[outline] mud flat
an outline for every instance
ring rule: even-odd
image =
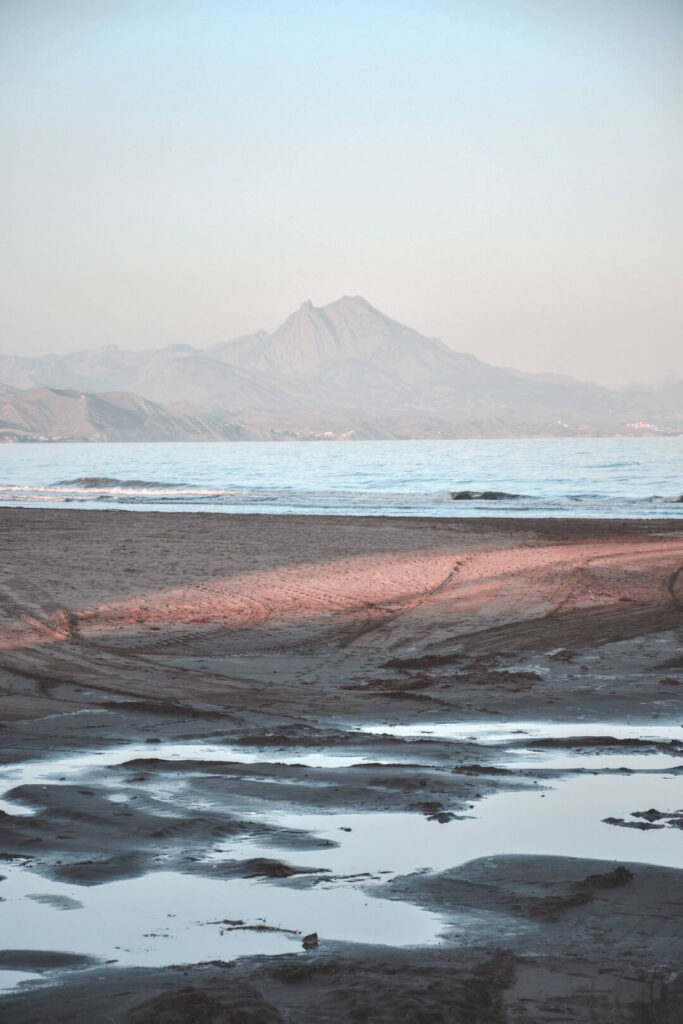
[[[683,604],[683,522],[355,519],[1,509],[0,514],[0,876],[0,1021],[231,1021],[600,1022],[683,1021]]]

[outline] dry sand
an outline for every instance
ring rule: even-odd
[[[133,741],[203,739],[380,756],[398,741],[352,736],[348,727],[365,724],[476,721],[682,721],[683,523],[668,521],[453,520],[215,515],[0,509],[0,733],[6,763]],[[431,876],[407,876],[385,894],[455,914],[461,907],[519,922],[502,944],[494,927],[467,945],[454,940],[436,950],[327,945],[305,954],[151,971],[95,967],[59,977],[59,985],[1,999],[0,1021],[224,1022],[255,1021],[557,1022],[682,1021],[683,993],[681,981],[683,873],[670,869],[630,865],[634,878],[611,885],[612,864],[548,857],[497,857]],[[243,809],[265,804],[302,810],[462,811],[489,793],[532,786],[530,777],[481,765],[461,772],[441,770],[458,745],[413,740],[403,766],[321,769],[309,786],[293,766],[180,765],[194,797],[230,779],[231,804],[210,813],[181,802],[174,827],[162,833],[152,788],[169,766],[152,756],[122,769],[122,779],[148,787],[136,808],[117,816],[100,786],[26,786],[17,794],[39,812],[31,818],[0,816],[0,850],[10,857],[28,856],[42,875],[88,885],[152,871],[160,843],[171,866],[184,872],[209,872],[203,855],[215,835],[244,832]],[[243,861],[225,865],[226,877],[276,873],[280,868]],[[29,967],[32,961],[3,936],[5,964]],[[312,845],[302,836],[288,838],[296,865],[296,849]],[[260,828],[259,840],[281,839],[276,829]]]

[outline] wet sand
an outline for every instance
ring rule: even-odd
[[[576,722],[575,736],[544,740],[546,752],[682,755],[677,742],[611,739],[608,726],[620,723],[679,725],[683,722],[683,523],[240,516],[0,509],[0,731],[5,766],[139,744],[135,756],[61,780],[22,780],[6,796],[33,814],[0,813],[0,849],[7,865],[26,863],[42,878],[88,887],[165,870],[309,890],[325,867],[325,841],[281,815],[366,812],[411,814],[444,830],[495,794],[543,788],[551,778],[543,768],[501,767],[501,746],[415,734],[404,736],[358,733],[362,726]],[[370,879],[373,895],[439,912],[453,924],[437,947],[406,948],[323,941],[313,950],[159,969],[42,963],[3,935],[0,966],[43,972],[48,985],[0,999],[0,1019],[12,1022],[47,1019],[102,1021],[602,1021],[683,1019],[681,980],[683,873],[670,867],[627,863],[633,877],[611,885],[614,862],[572,857],[507,856],[498,854],[441,870]],[[256,754],[248,760],[167,759],[161,743],[206,742]],[[587,740],[580,726],[605,722],[605,735]],[[238,839],[258,849],[259,856],[233,854]],[[216,843],[230,849],[217,868]],[[466,937],[456,924],[467,911]]]

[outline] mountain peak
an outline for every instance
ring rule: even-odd
[[[354,296],[348,295],[344,295],[334,302],[329,304],[335,306],[343,306],[360,307],[368,309],[373,309],[370,303],[362,296],[358,295]]]
[[[565,435],[569,429],[585,432],[681,432],[681,382],[659,391],[631,388],[617,394],[562,378],[530,375],[490,365],[418,333],[375,308],[362,295],[346,295],[318,308],[309,298],[273,333],[262,331],[204,350],[182,345],[133,353],[110,348],[50,357],[0,359],[0,380],[16,388],[50,388],[18,394],[0,384],[0,434],[20,439],[35,435],[95,440],[105,435],[95,424],[102,405],[94,406],[93,392],[118,393],[106,415],[107,437],[190,437],[209,430],[209,436],[234,436],[203,422],[199,427],[156,421],[176,414],[161,410],[123,428],[143,400],[119,394],[127,391],[161,403],[181,403],[185,410],[229,417],[229,423],[251,424],[257,436],[319,436],[318,432],[365,430],[364,436],[470,436]],[[94,418],[85,424],[83,409]]]
[[[324,315],[336,312],[344,314],[363,315],[370,313],[383,319],[388,319],[362,296],[345,295],[325,305],[319,307],[314,305],[310,299],[303,302],[292,317],[320,314]],[[288,319],[292,319],[291,315]]]
[[[365,315],[369,314],[384,319],[389,319],[374,307],[362,296],[359,295],[355,296],[345,295],[321,308],[326,312],[337,311],[348,314],[357,315]]]

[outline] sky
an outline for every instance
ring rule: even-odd
[[[0,353],[30,355],[112,345],[138,349],[182,342],[203,347],[263,328],[273,330],[306,299],[318,305],[355,293],[403,323],[487,361],[528,371],[565,373],[612,386],[683,376],[683,3],[679,0],[271,0],[0,0],[0,247]]]

